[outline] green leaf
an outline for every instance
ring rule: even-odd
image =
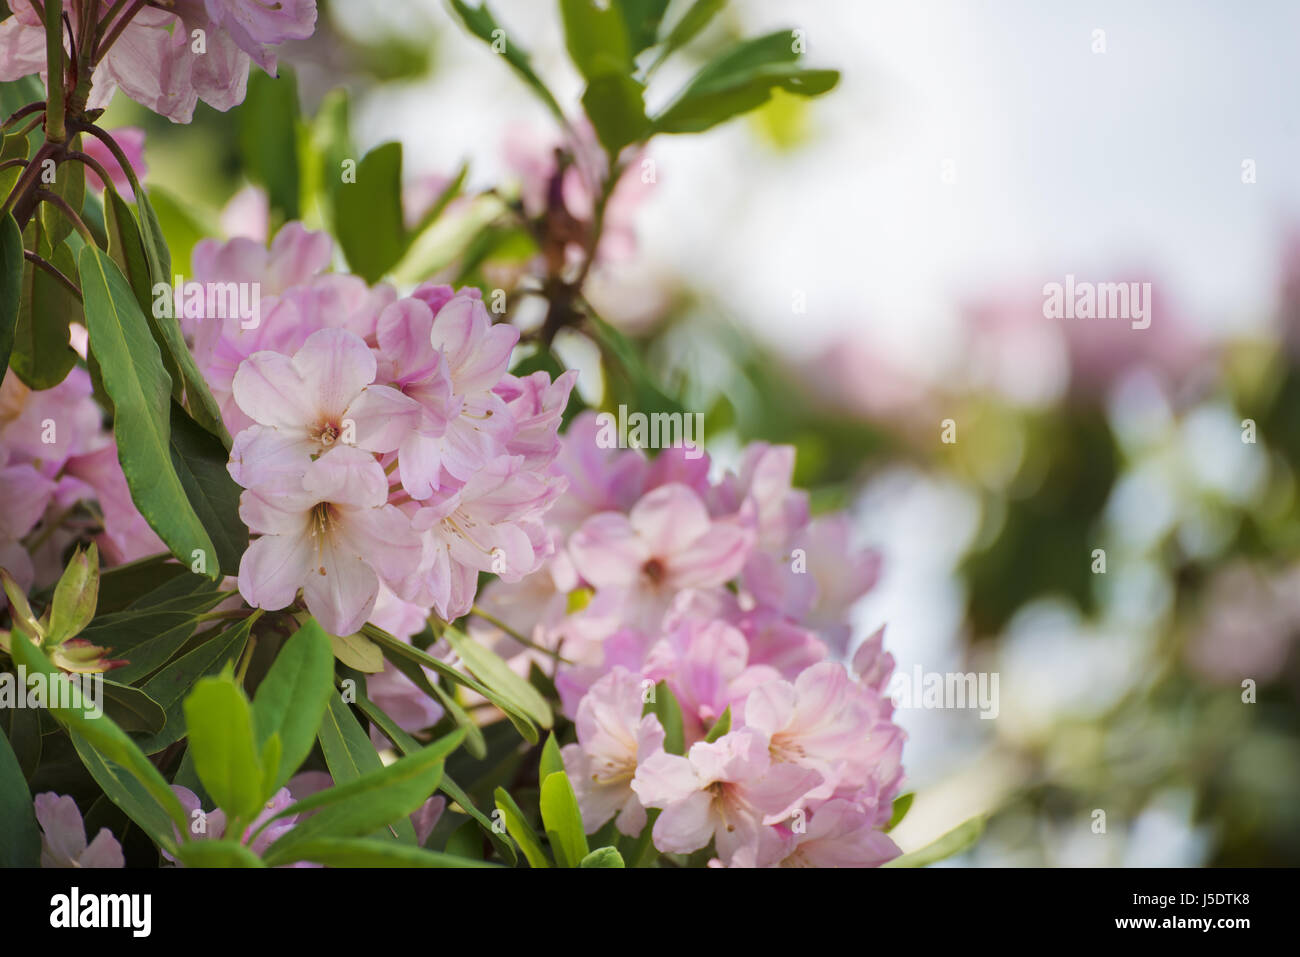
[[[705,742],[711,744],[730,731],[732,722],[732,718],[729,704],[724,710],[723,714],[713,724],[706,735]]]
[[[580,863],[580,868],[624,868],[626,864],[616,848],[611,846],[599,848],[583,858]]]
[[[407,643],[398,640],[368,623],[363,628],[363,632],[382,647],[390,660],[398,656],[435,671],[441,675],[487,698],[504,712],[516,728],[529,743],[536,744],[540,739],[538,732],[527,712],[516,703],[480,681],[458,671],[446,663],[427,654]],[[439,700],[454,713],[461,710],[450,696],[440,693]],[[431,687],[437,692],[441,691],[436,684]],[[549,706],[542,701],[549,715]],[[535,690],[528,686],[533,695],[537,694]],[[524,680],[514,675],[519,682]],[[412,673],[403,671],[411,677]],[[467,660],[466,665],[472,669]]]
[[[187,867],[230,868],[260,868],[266,866],[253,850],[234,840],[213,840],[206,839],[190,841],[180,846],[178,859]]]
[[[908,792],[895,799],[892,805],[892,811],[890,819],[882,830],[888,832],[895,828],[905,817],[910,809],[915,796],[915,792]]]
[[[196,551],[215,556],[213,543],[191,506],[172,463],[170,452],[169,396],[171,385],[146,321],[124,277],[113,262],[94,246],[84,246],[80,255],[82,288],[91,350],[97,358],[103,383],[114,405],[114,433],[117,440],[119,459],[136,507],[171,550],[183,563],[190,564]],[[222,573],[214,560],[209,573],[216,580]]]
[[[883,867],[913,868],[926,866],[961,853],[976,843],[984,830],[985,819],[981,816],[970,819],[924,847],[884,863]]]
[[[42,188],[62,198],[75,213],[81,214],[85,198],[85,168],[80,162],[62,161],[55,167],[53,183],[44,184]],[[57,248],[74,230],[72,223],[60,209],[50,202],[43,202],[40,207],[40,216],[45,234],[51,246]],[[79,134],[70,139],[69,148],[80,151],[81,138]]]
[[[175,563],[167,553],[161,553],[101,571],[97,613],[101,615],[120,611],[147,594],[162,582],[198,577],[188,575],[188,565],[183,566]]]
[[[453,627],[449,626],[444,630],[444,636],[470,672],[500,697],[544,728],[549,728],[553,723],[553,716],[549,705],[544,697],[494,652]]]
[[[697,36],[726,5],[727,0],[696,0],[677,22],[664,38],[661,51],[656,60],[660,62],[688,43]]]
[[[32,796],[18,761],[8,739],[0,734],[0,819],[5,823],[0,829],[0,867],[39,867],[41,848],[40,831],[34,813]]]
[[[266,863],[274,865],[288,863],[298,859],[295,849],[304,842],[319,837],[347,837],[364,836],[399,822],[409,823],[409,815],[418,809],[437,788],[443,772],[445,759],[464,739],[458,730],[423,749],[343,785],[321,791],[283,810],[273,818],[298,815],[301,819],[266,851]],[[312,811],[317,812],[308,817],[301,817]]]
[[[231,441],[221,416],[220,410],[186,344],[169,298],[167,310],[155,310],[154,284],[163,283],[170,298],[172,277],[154,275],[138,226],[126,202],[114,192],[107,192],[105,202],[105,225],[110,256],[128,280],[137,301],[147,319],[171,383],[173,398],[187,408],[202,427],[220,440],[223,449],[228,451]]]
[[[499,51],[506,61],[560,121],[565,122],[563,110],[533,69],[529,54],[511,40],[484,3],[474,7],[460,0],[450,0],[451,6],[465,26],[476,36]]]
[[[173,401],[170,407],[170,424],[169,447],[171,461],[189,502],[213,542],[215,553],[207,557],[225,575],[237,577],[241,558],[248,545],[248,530],[238,513],[240,489],[227,470],[229,451],[217,435],[203,428]]]
[[[20,297],[23,288],[24,270],[24,247],[21,233],[12,215],[6,212],[0,220],[0,371],[8,368],[21,304]]]
[[[328,706],[318,732],[318,737],[327,765],[336,787],[346,785],[364,779],[366,775],[381,771],[384,765],[366,733],[338,694],[328,696]],[[408,844],[415,844],[414,826],[404,818],[393,823],[391,827],[396,839]]]
[[[626,74],[611,72],[594,77],[590,80],[582,98],[582,103],[602,145],[611,158],[615,158],[623,148],[630,144],[643,141],[652,131],[651,125],[644,112],[644,87],[640,82]]]
[[[767,102],[774,89],[780,88],[791,94],[808,97],[822,95],[838,83],[838,72],[831,70],[808,70],[797,66],[798,56],[791,31],[779,31],[737,44],[700,70],[673,102],[653,121],[656,132],[675,133],[700,132]]]
[[[669,754],[685,755],[684,727],[680,707],[673,693],[665,681],[660,680],[654,687],[653,700],[646,702],[643,709],[643,714],[656,714],[665,732],[664,748]]]
[[[515,866],[518,858],[514,846],[509,839],[497,833],[491,820],[479,810],[472,800],[445,772],[438,788],[475,821],[509,866]]]
[[[414,684],[430,697],[439,701],[458,727],[466,732],[466,751],[478,760],[485,758],[487,753],[487,747],[483,732],[452,695],[445,690],[437,683],[431,682],[421,667],[413,660],[386,650],[385,655],[387,660]]]
[[[585,78],[590,80],[603,75],[614,73],[630,74],[634,67],[625,21],[619,10],[612,4],[597,5],[596,0],[559,0],[567,49],[571,59]]]
[[[272,794],[290,778],[310,753],[332,692],[333,654],[328,637],[314,619],[308,619],[282,647],[270,669],[258,687],[253,701],[253,713],[257,744],[259,748],[274,734],[279,734],[282,749],[278,767],[268,792]]]
[[[136,205],[141,226],[141,237],[149,264],[150,273],[154,283],[169,283],[171,279],[171,255],[158,215],[148,194],[142,187],[136,191]]]
[[[78,356],[69,343],[69,322],[82,317],[82,305],[66,287],[45,270],[25,262],[20,295],[20,304],[10,356],[10,366],[22,381],[34,390],[48,389],[62,382],[76,363]],[[61,245],[44,257],[73,282],[77,282],[76,265],[67,246]]]
[[[571,868],[578,867],[589,852],[580,811],[571,785],[566,774],[562,771],[549,774],[541,784],[540,809],[545,829],[558,866]]]
[[[496,806],[504,818],[507,831],[521,849],[531,868],[550,868],[551,864],[537,835],[512,797],[502,788],[498,787],[494,793]]]
[[[170,263],[190,264],[194,246],[202,239],[216,232],[216,222],[201,221],[193,205],[182,202],[170,193],[156,185],[150,185],[145,196],[145,215],[151,227],[143,232],[142,239],[156,231],[152,237],[168,267],[160,272],[154,282],[171,282]],[[142,205],[137,198],[137,209]]]
[[[318,863],[328,867],[349,867],[366,868],[373,867],[428,868],[497,867],[493,863],[382,841],[360,838],[341,838],[332,836],[313,839],[296,847],[294,859]]]
[[[183,704],[189,742],[196,770],[205,788],[220,808],[230,816],[246,822],[256,815],[265,797],[259,751],[254,740],[252,710],[246,697],[229,674],[199,680]]]
[[[613,5],[617,7],[623,19],[631,53],[634,55],[654,44],[658,35],[660,25],[669,4],[669,0],[613,0]]]
[[[75,682],[67,682],[69,707],[48,707],[51,715],[64,726],[83,737],[99,758],[117,763],[137,780],[144,792],[182,829],[187,825],[184,811],[164,778],[122,729],[106,716],[91,716],[95,713],[85,706],[83,697]],[[10,638],[12,658],[26,668],[29,683],[36,675],[44,675],[47,684],[56,680],[66,680],[20,631],[14,631]],[[160,840],[159,835],[150,832],[156,841],[167,847],[172,839]],[[87,756],[80,751],[84,762]]]
[[[138,778],[120,764],[104,757],[96,746],[76,732],[71,732],[70,737],[74,748],[82,763],[110,801],[146,833],[156,844],[170,851],[177,846],[176,834],[185,834],[187,825],[183,810],[178,809],[181,816],[179,825],[158,803]]]
[[[328,635],[333,655],[346,665],[362,673],[371,674],[382,671],[384,659],[382,650],[362,634],[359,633],[347,636]]]
[[[252,180],[266,188],[275,226],[299,218],[300,187],[297,130],[299,111],[295,76],[281,64],[279,77],[272,77],[260,71],[252,71],[248,79],[247,95],[237,113],[239,147],[243,169]]]
[[[565,771],[565,767],[560,749],[553,731],[548,736],[539,760],[539,770],[538,774],[539,788],[550,774]]]
[[[113,671],[113,679],[123,684],[132,684],[147,676],[166,663],[181,650],[193,634],[197,623],[198,610],[186,608],[175,610],[126,611],[100,616],[79,636],[111,651],[114,657],[127,660],[128,664]],[[220,596],[214,595],[207,600],[213,605],[221,601]]]
[[[146,754],[156,753],[184,736],[186,727],[182,702],[198,679],[219,673],[227,663],[233,663],[242,652],[247,642],[253,621],[250,617],[208,639],[196,648],[163,668],[142,687],[165,710],[166,720],[162,730],[137,743]]]
[[[402,146],[395,142],[381,145],[370,152],[357,164],[355,183],[341,183],[335,196],[335,216],[340,244],[351,270],[372,283],[377,282],[402,259],[409,240],[405,227],[401,202]]]
[[[165,727],[166,715],[161,705],[141,689],[105,679],[103,683],[103,709],[106,715],[111,718],[126,732],[158,733]]]

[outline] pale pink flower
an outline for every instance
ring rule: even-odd
[[[657,717],[652,714],[643,716],[643,679],[623,668],[616,667],[593,685],[578,707],[575,722],[578,743],[565,746],[562,751],[565,767],[581,809],[585,831],[592,834],[617,814],[616,825],[620,832],[630,836],[639,835],[646,823],[646,811],[631,787],[638,763],[663,749],[665,733]]]
[[[225,31],[241,49],[269,74],[276,75],[276,57],[274,47],[287,41],[304,39],[312,35],[317,17],[316,0],[279,0],[273,4],[259,0],[203,0],[203,6],[212,23]],[[181,0],[181,4],[197,6],[198,0]]]
[[[279,295],[293,287],[305,284],[328,268],[333,254],[332,240],[327,233],[307,230],[299,221],[285,224],[277,233],[269,248],[263,242],[243,237],[236,237],[224,242],[212,239],[202,239],[195,245],[192,256],[194,278],[201,282],[246,282],[259,284],[264,295]]]
[[[233,379],[233,394],[240,408],[258,424],[238,434],[231,452],[230,472],[237,482],[247,488],[275,481],[286,474],[292,481],[305,458],[344,445],[375,453],[395,450],[420,413],[417,404],[390,387],[374,385],[377,361],[362,339],[344,330],[328,329],[314,332],[292,358],[270,350],[252,354],[239,368]]]
[[[88,844],[82,815],[73,797],[45,792],[36,796],[34,802],[35,815],[42,832],[41,867],[46,868],[120,868],[126,866],[120,844],[107,828],[101,828],[94,839]]]
[[[771,866],[821,868],[856,868],[877,867],[902,853],[891,838],[876,826],[871,815],[853,802],[837,799],[822,804],[806,820],[799,830],[783,824],[774,829],[783,845],[780,858],[773,861]],[[733,859],[732,866],[744,866],[748,860],[756,861],[759,857],[741,853]]]
[[[251,606],[272,609],[288,607],[301,588],[308,608],[328,632],[338,635],[355,634],[373,609],[381,580],[402,594],[401,582],[420,561],[420,544],[405,515],[387,503],[388,485],[382,469],[372,455],[348,446],[336,446],[315,460],[306,461],[296,484],[284,479],[268,494],[252,488],[241,495],[240,516],[252,531],[262,535],[249,546],[240,563],[239,591]]]
[[[821,662],[804,670],[793,683],[779,679],[759,686],[749,694],[744,707],[744,724],[766,734],[772,762],[796,764],[817,771],[822,782],[800,798],[807,801],[825,800],[839,793],[854,793],[872,783],[880,766],[897,764],[889,752],[902,744],[902,731],[888,721],[881,696],[851,680],[844,666],[831,662]],[[796,809],[792,806],[775,813],[783,818]]]
[[[414,513],[413,526],[424,535],[424,556],[408,584],[416,602],[432,604],[444,620],[453,620],[468,612],[475,594],[478,572],[492,572],[511,583],[536,570],[546,557],[551,543],[539,518],[563,489],[562,480],[544,478],[523,468],[521,457],[501,456],[487,463],[457,491],[445,491]]]
[[[641,498],[627,515],[608,511],[588,518],[569,540],[569,552],[580,575],[598,589],[610,587],[623,590],[628,600],[628,623],[653,628],[676,592],[684,588],[719,586],[736,576],[747,558],[753,539],[751,531],[731,521],[711,519],[700,497],[686,486],[674,483],[653,490]]]
[[[723,862],[727,864],[740,849],[757,847],[768,829],[763,819],[795,804],[821,780],[815,771],[792,764],[772,764],[765,735],[752,729],[741,729],[727,733],[712,743],[696,742],[684,758],[661,750],[639,764],[632,786],[644,806],[663,808],[652,830],[653,844],[664,853],[689,853],[706,846],[712,839]]]

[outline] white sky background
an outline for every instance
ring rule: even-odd
[[[1300,214],[1300,116],[1284,101],[1300,84],[1300,61],[1290,49],[1300,34],[1300,4],[1161,1],[1143,3],[921,0],[885,4],[858,0],[734,0],[730,7],[751,34],[790,25],[807,31],[810,63],[840,68],[842,86],[815,105],[813,141],[793,155],[774,155],[740,122],[698,136],[657,138],[652,147],[660,184],[637,218],[642,256],[725,299],[732,313],[793,353],[812,353],[842,334],[860,334],[919,371],[939,372],[953,357],[954,304],[967,295],[1017,284],[1034,294],[1067,272],[1099,280],[1141,272],[1166,282],[1181,313],[1221,333],[1258,323],[1274,299],[1280,236]],[[513,123],[549,132],[548,116],[497,57],[478,41],[444,36],[434,77],[359,105],[357,124],[365,147],[397,135],[405,142],[408,170],[447,172],[468,155],[476,184],[488,185],[502,176],[501,143]],[[542,0],[496,0],[491,6],[565,104],[575,104],[582,85],[564,55],[556,4]],[[439,0],[343,1],[339,13],[352,30],[448,23]],[[680,76],[666,67],[650,90],[661,101]],[[789,303],[796,288],[808,296],[808,314],[793,323]],[[1258,183],[1241,184],[1242,159],[1256,160]],[[1106,30],[1107,53],[1091,52],[1095,28]],[[956,184],[941,182],[941,163],[955,161]]]

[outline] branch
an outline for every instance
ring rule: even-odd
[[[55,278],[80,300],[83,298],[80,289],[64,274],[56,267],[35,253],[24,249],[24,258]]]
[[[63,197],[44,189],[38,189],[35,195],[39,201],[48,203],[56,207],[82,236],[89,245],[97,245],[92,233],[78,214]]]

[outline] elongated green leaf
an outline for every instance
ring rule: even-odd
[[[10,356],[11,368],[26,385],[35,390],[48,389],[62,382],[76,363],[77,355],[70,345],[69,323],[81,317],[82,305],[64,285],[45,270],[25,262],[21,291],[21,301]],[[66,245],[61,245],[45,258],[73,283],[77,281],[76,266]]]
[[[685,755],[684,728],[680,707],[673,693],[665,681],[660,681],[655,686],[653,700],[646,702],[642,714],[656,714],[665,732],[664,748],[669,754]]]
[[[360,780],[368,774],[382,770],[383,764],[368,735],[360,726],[348,707],[336,693],[328,696],[328,706],[318,732],[318,739],[335,786],[342,786]],[[414,828],[409,819],[403,818],[388,825],[395,840],[412,845],[416,844]]]
[[[669,0],[613,0],[613,4],[622,15],[629,44],[630,52],[634,55],[654,44],[658,35],[660,25],[669,4]]]
[[[235,840],[203,840],[190,841],[180,846],[178,857],[186,867],[215,868],[259,868],[265,866],[261,859],[252,850]]]
[[[278,78],[253,70],[249,77],[246,97],[238,112],[239,144],[244,169],[252,180],[266,188],[275,225],[299,218],[300,191],[297,134],[299,111],[296,79],[282,63]]]
[[[293,859],[318,863],[328,867],[472,868],[497,867],[492,863],[393,843],[362,838],[319,837],[295,847]]]
[[[252,704],[257,743],[260,748],[275,732],[280,735],[282,752],[271,793],[286,783],[310,753],[332,692],[333,656],[329,638],[314,619],[308,619],[283,646],[266,676],[258,687]]]
[[[498,852],[509,866],[514,866],[518,859],[514,845],[506,835],[499,834],[490,819],[480,811],[469,796],[444,772],[438,788],[475,821],[478,826],[495,846]]]
[[[558,865],[562,867],[578,867],[589,852],[580,811],[571,785],[566,774],[561,771],[550,774],[542,783],[540,805],[544,826]]]
[[[472,7],[461,0],[450,0],[451,6],[464,25],[477,37],[492,46],[506,61],[561,122],[565,119],[563,111],[554,97],[533,69],[529,55],[501,26],[484,3]]]
[[[370,674],[382,671],[384,660],[382,650],[362,634],[359,633],[347,636],[329,635],[334,656],[346,665],[363,673]]]
[[[494,652],[453,627],[447,626],[443,635],[471,673],[503,699],[544,728],[550,728],[553,723],[553,716],[549,705],[539,692],[510,668],[508,664]]]
[[[154,291],[155,283],[170,283],[172,276],[154,276],[141,231],[127,203],[113,191],[105,193],[105,224],[109,254],[127,279],[158,346],[164,367],[171,381],[172,398],[189,410],[196,422],[221,442],[223,449],[228,451],[231,440],[222,420],[220,410],[186,344],[178,322],[169,308],[164,315],[156,315]],[[215,527],[210,523],[206,523],[209,531]]]
[[[691,7],[687,10],[671,29],[663,41],[661,50],[657,58],[659,62],[694,39],[725,6],[728,0],[695,0]]]
[[[517,844],[532,868],[548,868],[552,866],[538,836],[512,797],[502,787],[495,790],[495,805],[504,818],[507,831]]]
[[[66,161],[59,163],[54,171],[54,182],[43,184],[42,189],[62,198],[74,213],[80,214],[85,200],[85,182],[84,167],[80,162]],[[40,214],[45,234],[51,246],[59,246],[73,231],[73,224],[62,211],[51,202],[43,202],[40,208]],[[70,149],[79,150],[81,137],[79,133],[69,141]]]
[[[76,732],[71,732],[70,737],[78,757],[109,800],[146,833],[159,846],[173,851],[177,844],[176,835],[186,832],[162,808],[138,778],[117,762],[106,759],[94,744]]]
[[[215,555],[207,557],[226,575],[237,576],[241,557],[248,546],[248,529],[238,515],[240,489],[227,470],[229,451],[218,436],[202,428],[174,400],[171,405],[169,442],[171,461],[189,502],[210,536],[215,548]]]
[[[165,725],[166,717],[164,709],[143,690],[106,679],[103,684],[104,697],[103,710],[112,719],[125,731],[132,732],[142,731],[152,734],[161,731]]]
[[[94,246],[85,246],[80,254],[80,271],[91,350],[98,359],[102,381],[114,405],[114,432],[117,442],[119,459],[134,501],[140,512],[177,557],[188,565],[198,553],[215,557],[215,547],[189,502],[170,456],[170,383],[156,345],[125,278],[115,264]],[[209,561],[210,575],[215,579],[221,576],[217,561]]]
[[[340,244],[351,269],[371,283],[377,282],[402,259],[409,240],[405,227],[401,202],[402,147],[400,143],[386,143],[374,149],[361,160],[355,171],[355,182],[342,182],[335,196],[335,213]]]
[[[560,0],[560,4],[566,44],[570,57],[583,76],[589,80],[607,74],[630,74],[634,67],[625,21],[618,8],[608,2],[599,6],[595,0]]]
[[[24,264],[24,252],[22,236],[12,215],[6,212],[0,220],[0,370],[8,369],[20,307],[20,297],[23,286]]]
[[[564,771],[565,769],[560,749],[553,731],[548,737],[539,760],[538,782],[540,787],[550,774]]]
[[[229,816],[248,821],[256,814],[264,799],[260,754],[254,739],[252,711],[247,698],[229,675],[200,679],[184,702],[183,707],[190,747],[196,770],[208,793]]]
[[[616,157],[621,150],[630,144],[644,140],[652,131],[651,125],[645,114],[644,103],[644,88],[639,81],[622,73],[609,73],[591,78],[582,98],[582,103],[602,145],[611,157]]]
[[[480,761],[487,755],[487,746],[483,732],[455,698],[437,683],[431,681],[416,661],[395,653],[390,649],[385,649],[384,653],[387,660],[414,684],[430,697],[439,701],[458,727],[466,732],[466,751]]]
[[[247,618],[207,640],[192,651],[170,663],[150,679],[142,688],[165,710],[166,722],[161,731],[137,742],[146,754],[156,753],[184,736],[186,727],[182,702],[193,686],[201,678],[216,674],[228,663],[233,663],[242,652],[247,642],[252,623],[252,618]]]
[[[916,850],[887,862],[881,866],[904,868],[923,867],[961,853],[976,843],[982,834],[985,822],[983,817],[975,817],[965,822],[924,847]]]
[[[583,858],[579,866],[583,868],[625,868],[625,862],[615,847],[602,847],[592,852]]]
[[[97,610],[99,615],[121,611],[134,602],[139,601],[160,583],[193,577],[188,574],[188,565],[184,566],[175,563],[167,553],[162,553],[104,570],[101,574]]]
[[[55,587],[51,601],[47,639],[52,644],[60,643],[84,630],[94,616],[97,603],[99,575],[98,547],[92,543],[88,550],[77,549]]]
[[[318,812],[300,822],[275,842],[267,852],[266,859],[270,864],[285,863],[294,859],[294,848],[306,841],[320,837],[361,837],[409,817],[434,793],[441,778],[445,758],[464,738],[457,732],[424,749],[340,787],[320,792],[285,810],[283,815],[304,814],[311,809]]]
[[[0,867],[35,867],[39,865],[41,846],[40,831],[34,814],[32,794],[7,737],[0,735],[0,821],[5,822],[0,829]]]
[[[110,719],[87,708],[79,689],[74,682],[67,687],[69,707],[48,707],[49,712],[63,725],[83,737],[101,758],[118,763],[137,780],[141,787],[179,828],[187,826],[184,811],[165,780],[134,742]],[[64,679],[41,652],[19,631],[14,631],[10,638],[12,656],[15,662],[26,667],[29,683],[36,675],[43,675],[46,683]],[[155,840],[167,845],[171,838],[161,841],[158,834],[151,833]],[[130,809],[122,807],[130,815]]]
[[[391,660],[396,656],[431,669],[443,676],[476,692],[489,700],[503,711],[525,739],[534,744],[540,740],[540,736],[528,713],[519,704],[473,677],[458,671],[446,663],[368,624],[362,629],[365,634],[384,648],[386,656]],[[440,700],[454,714],[460,709],[449,697],[440,695]]]

